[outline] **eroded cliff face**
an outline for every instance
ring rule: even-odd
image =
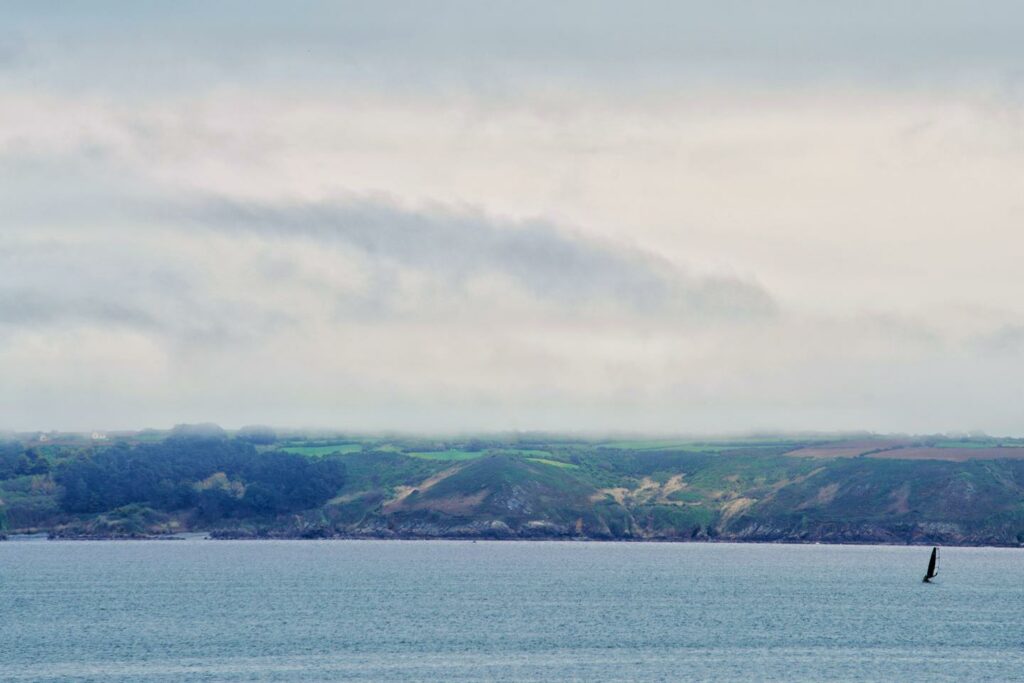
[[[633,522],[617,531],[606,525],[588,526],[580,516],[574,523],[557,523],[540,519],[518,520],[410,517],[399,518],[376,518],[349,525],[332,525],[299,519],[283,524],[226,528],[212,531],[213,538],[345,538],[408,539],[577,540],[691,542],[752,542],[926,545],[1024,546],[1024,539],[1019,531],[1010,525],[971,529],[957,524],[944,522],[898,523],[889,525],[867,522],[828,523],[809,526],[792,524],[782,520],[737,520],[723,529],[713,527],[652,527]]]

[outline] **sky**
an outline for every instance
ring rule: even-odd
[[[524,430],[711,434],[791,430],[1024,434],[1024,45],[1024,6],[1017,2],[453,2],[5,2],[0,10],[0,429],[131,429],[191,422],[427,432]]]

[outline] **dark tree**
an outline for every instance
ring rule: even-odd
[[[241,440],[220,439],[213,435],[181,434],[158,444],[120,445],[78,458],[61,466],[54,477],[64,487],[60,505],[66,512],[81,513],[101,512],[136,503],[167,511],[196,507],[203,518],[208,520],[241,515],[271,515],[317,507],[336,494],[345,481],[345,466],[340,458],[332,457],[314,460],[301,455],[282,452],[258,452],[252,444]]]

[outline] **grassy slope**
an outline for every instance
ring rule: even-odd
[[[793,457],[793,451],[814,442],[784,439],[736,440],[715,443],[684,441],[591,442],[538,438],[470,443],[416,439],[289,440],[271,447],[315,457],[341,451],[349,474],[344,488],[323,509],[306,514],[302,523],[323,526],[325,533],[468,535],[499,527],[506,534],[632,538],[961,542],[1014,544],[1024,542],[1024,461],[1006,459],[965,461],[879,459],[870,457]],[[9,530],[47,529],[67,518],[58,508],[59,490],[48,475],[34,475],[0,480],[0,494]],[[47,447],[46,456],[56,465],[92,446]],[[291,520],[280,521],[285,534]]]

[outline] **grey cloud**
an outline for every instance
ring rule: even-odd
[[[975,351],[982,355],[994,355],[998,356],[1013,355],[1024,353],[1024,324],[1006,324],[993,332],[975,338],[972,345]]]
[[[155,329],[156,321],[148,312],[121,302],[88,296],[58,297],[43,292],[23,289],[0,289],[0,327],[49,325],[60,322],[87,322],[92,324],[121,326],[144,329]]]
[[[262,204],[212,199],[186,209],[183,213],[192,224],[230,234],[258,235],[274,239],[306,239],[325,245],[338,245],[359,251],[373,264],[386,267],[392,265],[417,269],[457,289],[472,275],[497,273],[509,278],[538,299],[556,302],[568,307],[614,304],[639,314],[714,317],[758,317],[772,314],[776,307],[770,295],[756,284],[730,277],[693,277],[652,253],[606,243],[560,229],[544,221],[513,222],[495,219],[477,211],[444,209],[410,210],[379,200],[340,202]],[[388,281],[377,272],[377,280]]]
[[[6,10],[8,22],[73,66],[49,75],[53,79],[117,89],[173,88],[243,79],[289,82],[337,82],[339,77],[420,87],[443,78],[474,83],[486,88],[517,74],[547,77],[559,74],[629,84],[654,76],[676,83],[682,79],[701,79],[712,73],[779,81],[866,74],[886,81],[913,73],[947,75],[965,67],[1007,68],[1019,63],[1024,12],[1018,2],[994,0],[983,6],[959,0],[893,3],[828,3],[791,0],[769,3],[734,2],[704,3],[656,0],[634,3],[584,1],[479,3],[468,0],[435,2],[303,2],[300,11],[265,2],[114,3],[118,11],[98,12],[90,4],[66,4],[58,12],[43,2]],[[192,68],[167,70],[164,65],[185,56]],[[152,75],[155,68],[162,74],[156,87]]]
[[[218,297],[204,281],[205,274],[169,254],[162,254],[146,243],[92,241],[74,245],[51,242],[19,242],[0,245],[0,333],[15,330],[55,330],[79,327],[101,330],[131,330],[148,335],[180,349],[235,342],[258,337],[268,329],[288,322],[282,313]]]

